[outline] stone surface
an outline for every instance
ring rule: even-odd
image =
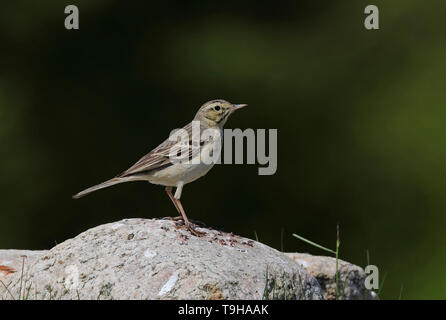
[[[9,275],[23,272],[22,271],[22,267],[24,268],[26,264],[32,263],[39,257],[48,251],[17,250],[0,250],[0,280],[6,280]]]
[[[205,228],[197,228],[207,234],[203,237],[195,237],[172,221],[155,219],[128,219],[117,222],[98,226],[60,244],[48,251],[36,252],[30,251],[0,250],[0,260],[6,269],[10,268],[17,272],[1,272],[0,299],[24,298],[31,299],[263,299],[322,299],[322,294],[319,284],[308,272],[282,253],[258,242],[231,234]],[[23,253],[29,257],[25,259],[24,273],[21,272]]]
[[[312,274],[320,284],[325,299],[332,300],[336,298],[336,283],[335,279],[336,269],[336,259],[331,257],[321,256],[314,256],[309,254],[293,253],[284,253]],[[339,281],[339,299],[354,300],[363,300],[378,299],[376,293],[365,288],[365,281],[366,275],[363,269],[357,266],[339,259],[338,258]]]

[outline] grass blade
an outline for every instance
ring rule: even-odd
[[[379,284],[378,294],[377,292],[378,296],[379,296],[381,292],[384,285],[387,274],[387,273],[388,272],[384,273],[384,275],[380,285]]]
[[[296,234],[293,234],[293,236],[309,244],[325,251],[329,252],[333,254],[336,254],[336,251],[329,249],[318,244],[300,236]]]
[[[284,238],[283,240],[284,236],[284,229],[282,226],[281,231],[281,252],[284,252]]]
[[[12,298],[13,300],[17,300],[15,298],[10,291],[8,287],[10,286],[8,285],[7,287],[1,279],[0,282],[3,286],[4,286],[6,290]]]

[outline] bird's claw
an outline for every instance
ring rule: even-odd
[[[192,225],[193,224],[186,224],[183,219],[176,219],[173,221],[181,221],[181,224],[176,224],[176,227],[179,228],[188,230],[189,232],[195,236],[200,237],[202,237],[206,235],[206,234],[207,233],[196,230]],[[175,218],[177,218],[176,216]]]
[[[201,232],[193,228],[192,226],[188,225],[185,227],[194,235],[198,237],[202,237],[206,235],[206,233],[205,232]]]

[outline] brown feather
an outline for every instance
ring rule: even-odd
[[[144,156],[128,169],[116,177],[127,177],[144,173],[147,173],[154,170],[159,170],[171,166],[173,163],[170,158],[171,154],[176,154],[181,151],[181,141],[174,141],[167,138],[164,142]],[[188,154],[181,155],[178,160],[186,159],[186,158],[190,159],[196,155],[199,149],[193,146],[192,145],[192,123],[190,123],[182,128],[187,132],[189,139],[188,143],[189,147]]]

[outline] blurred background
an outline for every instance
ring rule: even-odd
[[[129,183],[103,190],[76,201],[70,197],[81,190],[112,177],[127,168],[166,138],[172,129],[183,126],[192,119],[199,106],[207,100],[222,98],[235,103],[248,103],[249,107],[235,114],[227,123],[226,128],[278,128],[278,170],[274,176],[257,176],[257,165],[217,165],[206,177],[186,186],[182,200],[190,218],[203,221],[208,225],[251,238],[257,233],[260,241],[280,250],[326,254],[291,236],[293,232],[330,248],[335,248],[336,226],[339,222],[341,242],[340,258],[365,267],[369,251],[370,263],[379,266],[381,280],[387,275],[380,294],[382,299],[446,299],[446,238],[444,234],[446,219],[446,113],[445,102],[446,49],[444,16],[446,5],[445,1],[372,1],[380,10],[380,30],[368,31],[364,27],[366,1],[296,1],[288,2],[228,1],[209,3],[186,1],[139,2],[135,1],[16,1],[2,1],[0,18],[0,248],[47,249],[94,226],[130,217],[150,218],[178,215],[162,187],[145,183]],[[66,31],[64,9],[67,4],[78,5],[80,12],[80,30]]]

